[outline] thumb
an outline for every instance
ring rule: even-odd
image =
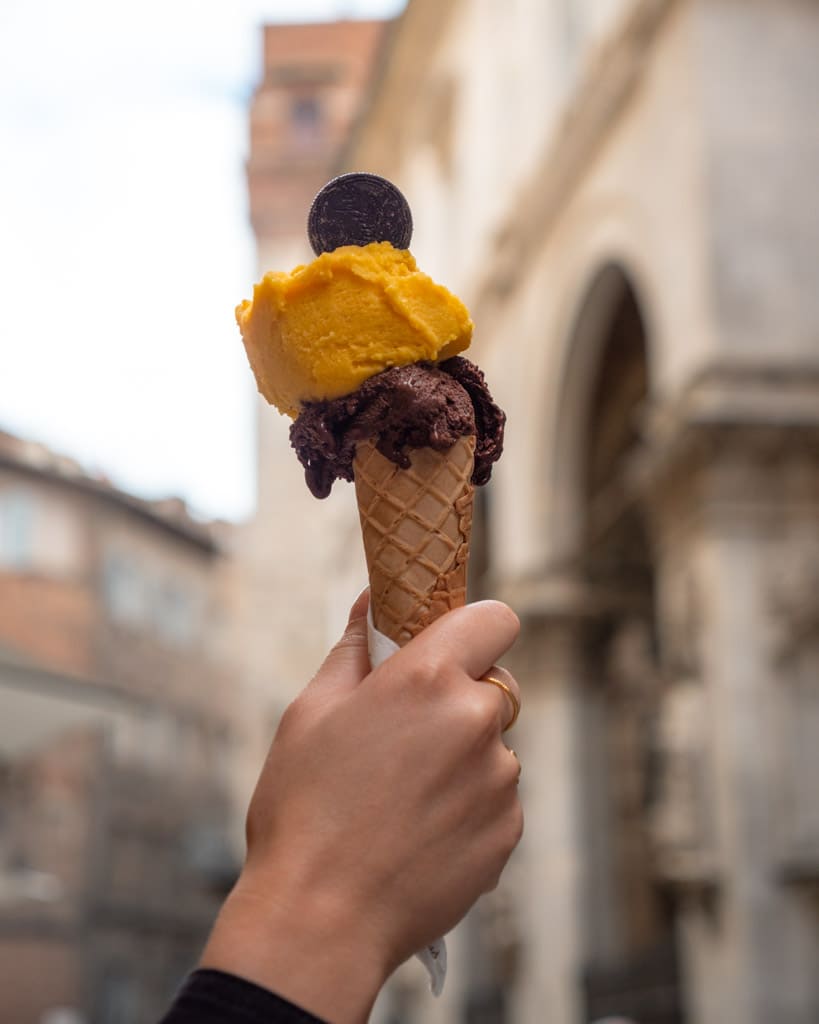
[[[352,605],[345,631],[329,653],[310,685],[313,691],[324,689],[331,690],[336,693],[354,689],[371,670],[368,651],[367,636],[367,613],[369,605],[369,588],[365,588]]]

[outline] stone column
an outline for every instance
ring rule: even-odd
[[[654,512],[662,657],[670,694],[687,693],[687,712],[677,715],[676,741],[664,738],[678,769],[667,772],[658,807],[657,862],[659,875],[678,890],[683,968],[689,1024],[808,1024],[819,1019],[819,906],[816,895],[819,878],[819,515],[819,478],[816,424],[796,423],[798,408],[772,389],[765,402],[726,414],[739,394],[718,388],[719,393],[701,389],[695,415],[668,436],[654,476]],[[678,756],[688,746],[688,764]]]
[[[579,975],[584,939],[583,874],[581,805],[581,751],[578,739],[583,713],[583,687],[582,627],[572,600],[516,601],[511,594],[512,603],[522,611],[523,633],[508,663],[522,684],[523,712],[508,740],[522,761],[521,792],[526,822],[524,837],[507,870],[513,877],[521,944],[514,977],[511,981],[508,1020],[520,1024],[576,1024],[581,1015]]]

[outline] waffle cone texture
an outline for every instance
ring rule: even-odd
[[[466,579],[473,511],[474,487],[471,481],[474,466],[475,436],[465,437],[443,453],[427,447],[410,451],[411,466],[404,470],[382,455],[369,440],[358,445],[354,465],[355,486],[370,585],[371,610],[375,627],[401,647],[446,611],[466,603]]]

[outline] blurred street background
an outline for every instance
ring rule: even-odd
[[[411,248],[421,268],[464,299],[477,326],[471,352],[508,417],[505,455],[479,497],[470,569],[471,596],[508,600],[524,624],[510,663],[525,697],[513,744],[521,759],[526,833],[497,890],[483,899],[450,939],[450,973],[442,998],[432,999],[418,963],[401,967],[377,1002],[372,1024],[815,1024],[819,1017],[819,8],[813,0],[408,0],[140,4],[6,0],[0,11],[0,892],[0,1020],[9,1024],[154,1024],[191,966],[243,859],[243,811],[281,711],[315,671],[366,579],[353,489],[341,485],[321,504],[308,493],[282,417],[256,397],[232,311],[262,273],[310,260],[305,218],[314,193],[335,173],[363,169],[390,177],[408,197],[416,227]]]

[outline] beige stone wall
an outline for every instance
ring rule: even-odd
[[[461,290],[477,321],[474,356],[484,368],[497,398],[510,411],[506,452],[495,472],[496,561],[514,575],[558,558],[554,503],[558,452],[552,447],[574,322],[595,273],[611,260],[626,266],[652,316],[652,380],[657,393],[670,392],[703,365],[714,345],[705,262],[704,170],[698,87],[694,72],[695,26],[691,9],[678,4],[649,50],[623,56],[586,55],[591,97],[618,95],[624,75],[630,84],[624,98],[598,113],[580,93],[568,114],[590,119],[593,138],[585,140],[568,115],[561,124],[547,112],[536,121],[531,114],[523,139],[540,132],[538,153],[520,154],[516,146],[496,142],[504,107],[492,115],[476,98],[490,89],[495,67],[473,57],[491,48],[492,24],[485,21],[480,44],[465,67],[454,144],[466,172],[452,175],[443,216],[437,194],[413,178],[413,158],[400,168],[377,149],[378,131],[360,159],[376,169],[400,177],[411,201],[418,226],[413,247],[423,265]],[[473,37],[468,26],[434,52],[432,65],[458,66],[457,50]],[[569,145],[584,147],[586,160],[572,167]],[[451,239],[446,247],[436,245],[443,224]],[[533,94],[544,84],[535,79],[527,84]],[[466,17],[474,16],[480,5],[467,5]]]
[[[599,665],[590,657],[590,639],[608,614],[583,579],[587,523],[584,463],[600,349],[625,276],[645,321],[649,396],[637,411],[642,440],[629,485],[647,517],[655,585],[663,744],[677,771],[657,825],[665,837],[656,869],[678,893],[677,925],[688,1019],[696,1024],[806,1024],[819,1010],[819,992],[809,969],[819,938],[809,896],[818,861],[813,801],[799,781],[816,775],[814,763],[794,762],[791,747],[819,742],[805,681],[817,654],[806,623],[795,626],[796,594],[814,592],[814,570],[790,571],[788,627],[777,626],[770,580],[779,562],[814,564],[816,508],[817,351],[816,254],[819,249],[816,87],[819,14],[809,2],[652,0],[605,4],[413,2],[402,17],[384,78],[346,155],[347,166],[371,169],[397,181],[410,200],[417,227],[412,247],[422,267],[466,298],[477,325],[472,353],[509,416],[505,454],[489,484],[491,589],[513,602],[525,619],[524,635],[514,658],[527,706],[513,742],[523,759],[527,834],[511,865],[523,945],[507,1013],[518,1024],[580,1020],[579,973],[614,925],[591,887],[597,851],[609,842],[607,818],[583,784],[590,735],[600,735]],[[416,1010],[453,1020],[471,980],[455,955],[450,1003]],[[798,654],[782,660],[771,646],[783,627]],[[783,854],[779,833],[801,834],[801,854]],[[776,949],[766,921],[776,921]]]
[[[662,796],[650,821],[657,861],[644,869],[673,895],[688,1024],[809,1024],[819,1011],[813,971],[819,938],[810,900],[819,870],[819,839],[806,780],[819,770],[808,753],[819,742],[815,712],[815,617],[804,611],[815,591],[817,376],[816,372],[819,137],[815,115],[819,13],[808,0],[451,0],[412,0],[389,36],[371,89],[334,170],[368,169],[394,179],[410,200],[416,226],[412,248],[422,268],[463,296],[477,321],[472,353],[509,416],[506,450],[487,491],[489,574],[481,583],[521,611],[525,632],[511,661],[524,685],[526,708],[513,740],[523,760],[527,831],[496,900],[483,903],[451,940],[452,971],[443,1000],[430,1000],[416,965],[408,965],[379,1003],[374,1022],[401,1004],[408,1020],[447,1024],[494,986],[506,992],[506,1017],[518,1024],[574,1024],[583,1016],[579,976],[594,954],[615,955],[623,926],[600,869],[615,844],[605,794],[605,746],[629,733],[633,720],[606,725],[608,673],[600,633],[632,628],[630,594],[602,593],[585,577],[590,517],[585,469],[604,342],[625,287],[634,293],[646,336],[648,393],[632,414],[639,440],[618,481],[643,524],[655,598],[636,624],[658,632],[653,661],[639,670],[655,676]],[[237,627],[247,656],[241,690],[245,730],[256,731],[244,774],[249,785],[279,709],[315,669],[364,576],[351,490],[341,485],[327,503],[312,500],[287,441],[288,421],[259,406],[259,516],[235,541],[244,567],[235,591],[246,610]],[[308,204],[314,181],[274,129],[284,108],[265,93],[285,52],[268,51],[268,71],[253,120],[260,159],[250,165],[261,269],[289,267],[309,257],[298,217],[275,227],[267,214]],[[265,207],[265,156],[276,155],[277,202]],[[353,109],[347,89],[331,139]],[[316,65],[304,38],[303,63]],[[766,922],[776,922],[775,949]]]
[[[709,265],[722,342],[732,358],[751,362],[796,364],[807,359],[816,366],[819,328],[819,297],[815,288],[816,238],[819,231],[819,209],[811,197],[819,171],[819,147],[813,98],[819,85],[819,70],[815,56],[819,17],[815,4],[792,0],[777,3],[755,0],[748,3],[698,4],[698,36],[703,100],[702,109],[708,144]]]

